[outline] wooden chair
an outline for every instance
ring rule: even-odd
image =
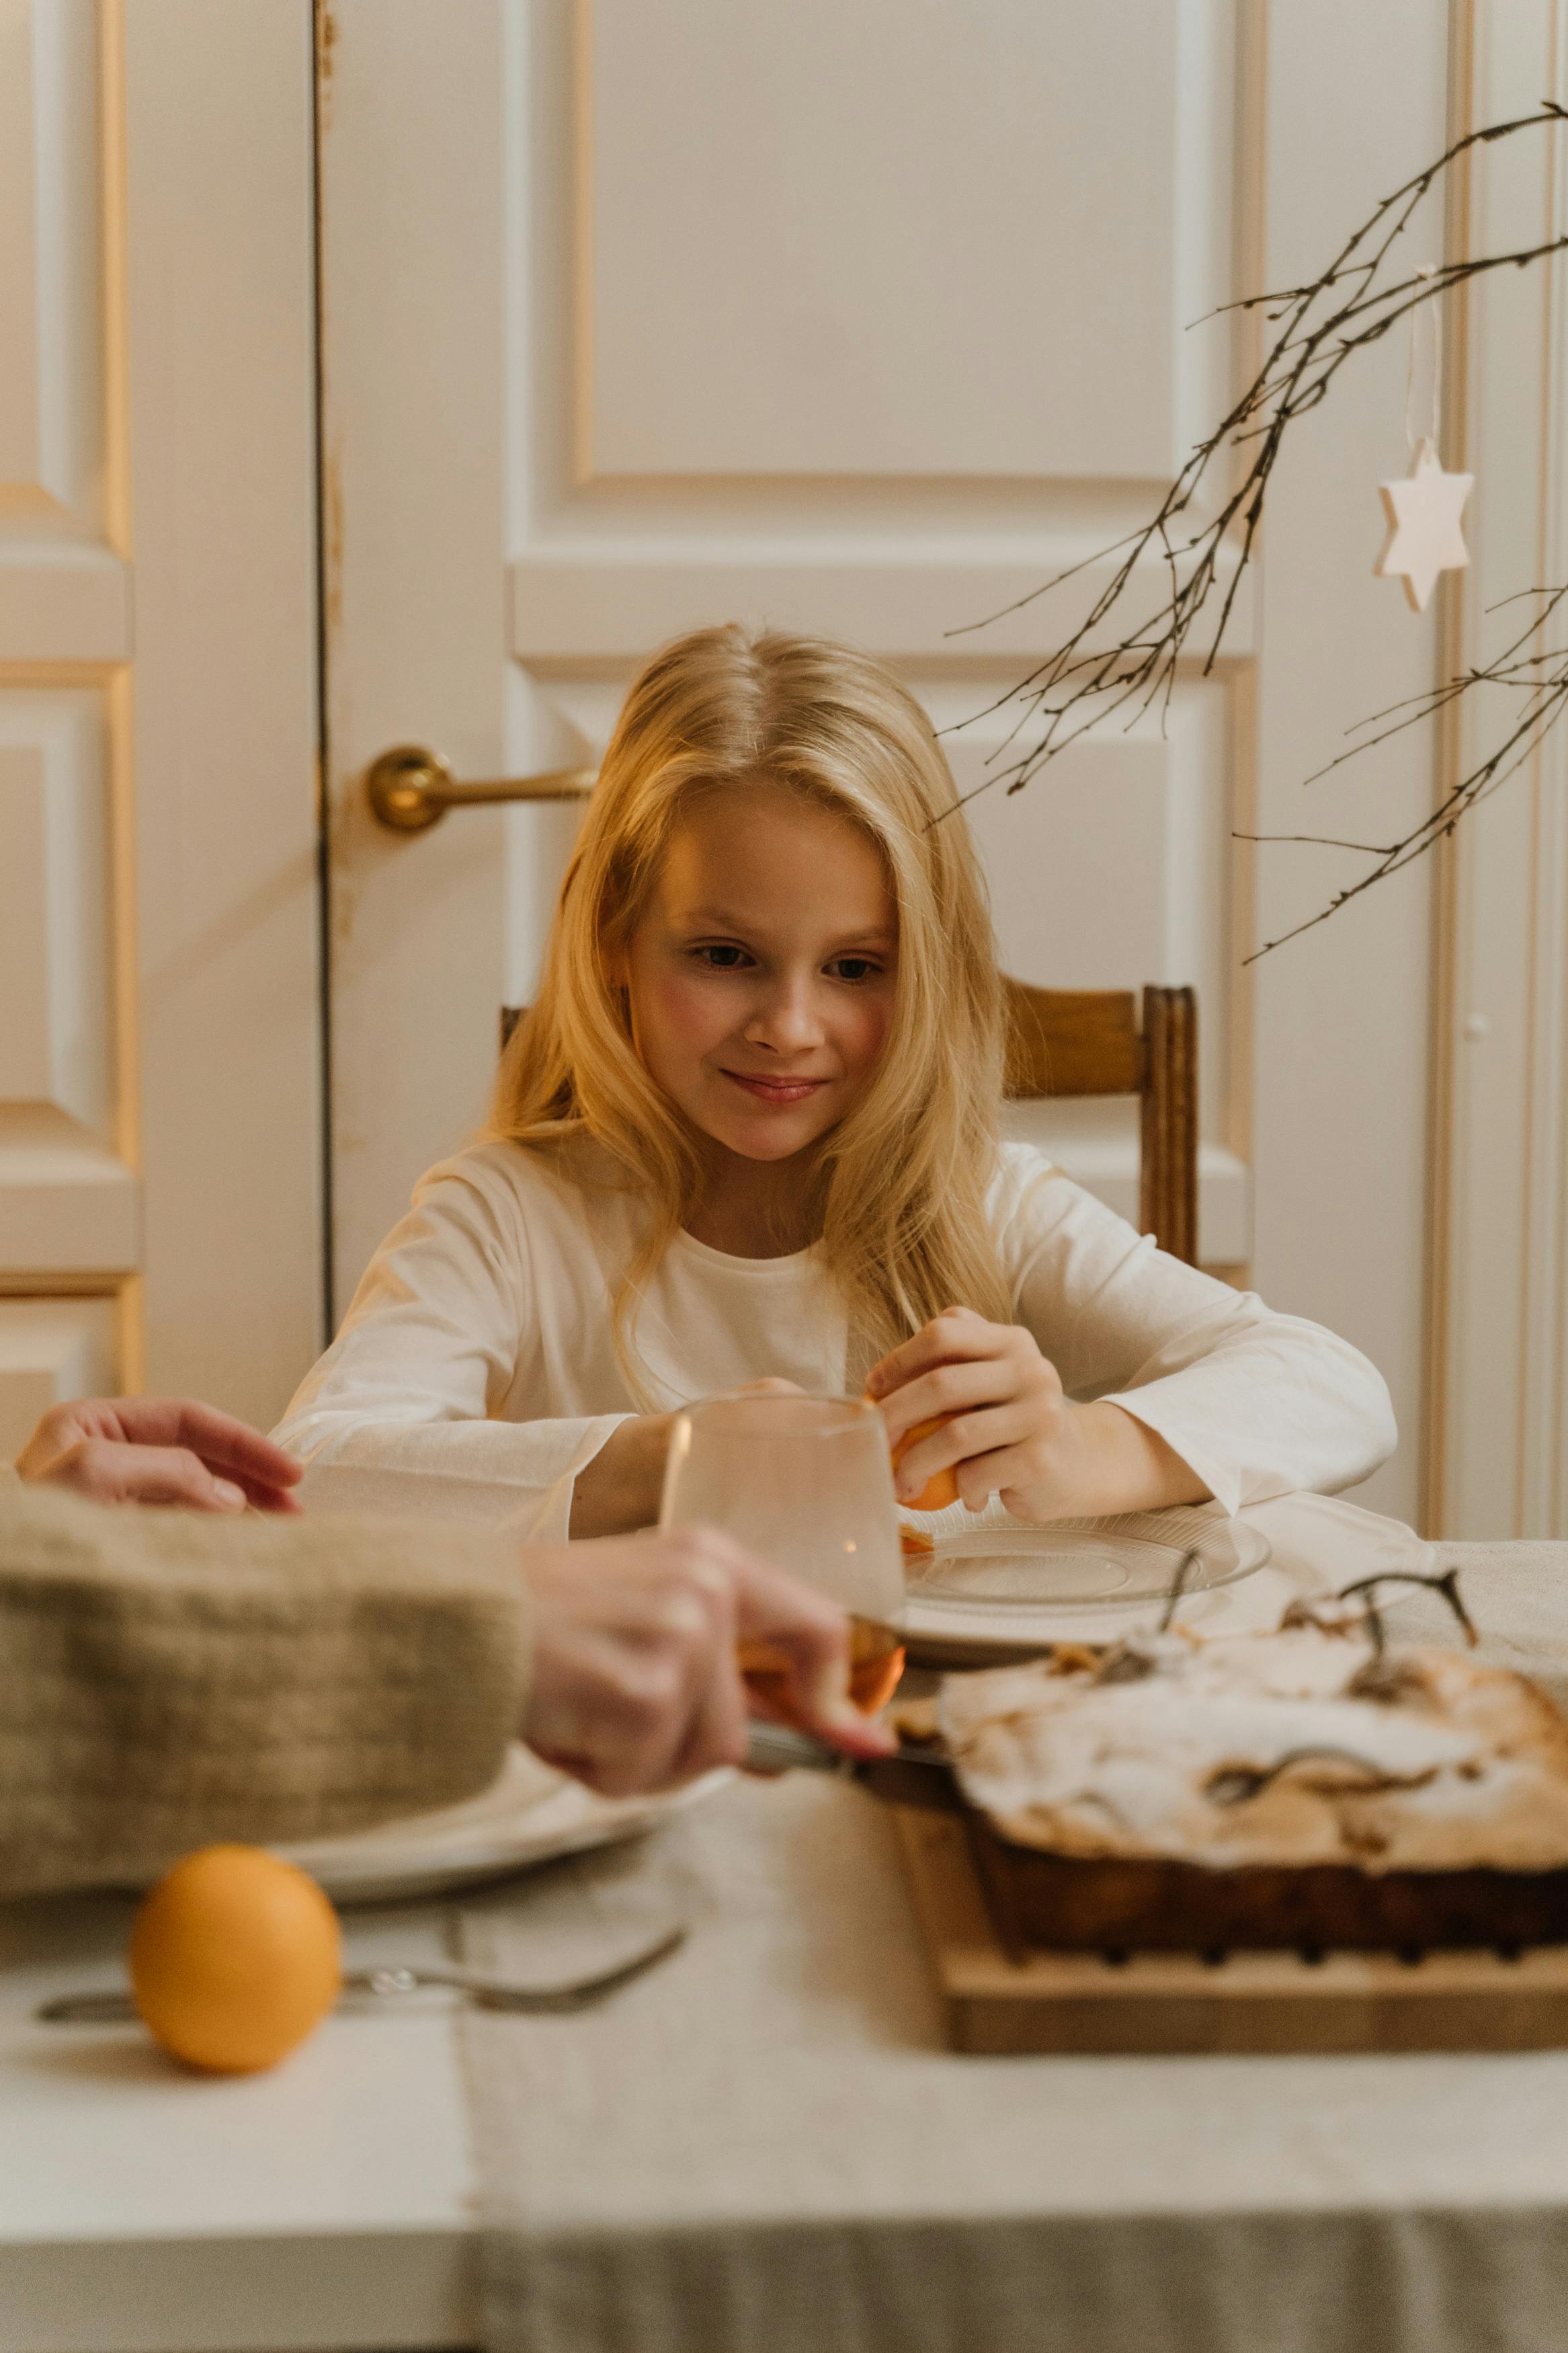
[[[1196,1005],[1193,988],[1144,987],[1141,1029],[1134,992],[1050,991],[1005,977],[1006,1017],[1005,1089],[1012,1100],[1134,1094],[1141,1098],[1140,1229],[1153,1235],[1161,1249],[1193,1264],[1197,1243],[1197,1097]],[[503,1051],[522,1008],[500,1008],[500,1041]]]
[[[1005,977],[1007,1030],[1005,1090],[1012,1100],[1134,1094],[1141,1098],[1140,1230],[1152,1234],[1162,1250],[1190,1263],[1197,1262],[1197,1013],[1194,989],[1144,987],[1141,1029],[1135,992],[1051,991]]]

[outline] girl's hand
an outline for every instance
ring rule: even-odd
[[[982,1511],[994,1492],[1015,1516],[1037,1522],[1205,1500],[1209,1491],[1163,1439],[1114,1404],[1078,1404],[1067,1398],[1056,1369],[1024,1327],[990,1324],[971,1310],[952,1307],[875,1366],[867,1390],[879,1405],[894,1449],[911,1428],[944,1416],[943,1424],[908,1450],[894,1477],[898,1500],[910,1506],[939,1471],[952,1468],[961,1499],[971,1511]]]
[[[578,1473],[574,1482],[568,1534],[574,1540],[629,1534],[657,1525],[660,1512],[665,1469],[675,1414],[630,1417],[615,1430],[598,1454]],[[764,1378],[745,1386],[740,1394],[803,1393],[795,1383],[777,1378]]]
[[[674,1416],[633,1416],[617,1426],[598,1453],[575,1476],[568,1533],[573,1540],[619,1535],[652,1526],[658,1519],[666,1460]]]

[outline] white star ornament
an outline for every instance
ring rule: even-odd
[[[1377,576],[1402,576],[1412,609],[1425,610],[1440,571],[1467,567],[1469,560],[1460,526],[1460,516],[1474,480],[1473,475],[1445,473],[1431,438],[1421,438],[1409,477],[1378,484],[1390,527],[1389,535],[1373,568]]]

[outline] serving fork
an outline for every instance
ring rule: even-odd
[[[590,1976],[547,1986],[523,1986],[458,1965],[418,1966],[390,1964],[344,1974],[342,1993],[391,1999],[434,1987],[459,1991],[478,2009],[509,2012],[563,2013],[590,2007],[673,1955],[688,1938],[689,1925],[679,1922],[631,1957]],[[107,1989],[55,1996],[35,2009],[35,2020],[47,2024],[116,2024],[134,2021],[138,2014],[129,1989]]]

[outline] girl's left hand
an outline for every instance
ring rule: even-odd
[[[879,1362],[868,1376],[868,1393],[880,1404],[892,1447],[915,1425],[951,1416],[905,1454],[894,1480],[899,1502],[911,1505],[938,1472],[952,1467],[962,1501],[972,1511],[983,1510],[994,1492],[1017,1518],[1039,1521],[1204,1500],[1209,1491],[1159,1434],[1110,1403],[1078,1404],[1067,1398],[1058,1372],[1023,1326],[991,1324],[968,1308],[948,1309]]]

